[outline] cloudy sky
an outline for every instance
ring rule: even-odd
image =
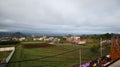
[[[109,32],[109,33],[113,32],[118,33],[116,32],[120,32],[120,0],[0,0],[0,32],[13,31],[38,32],[45,32],[64,33],[80,33],[84,34],[93,33],[104,33]]]

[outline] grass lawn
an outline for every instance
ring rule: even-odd
[[[0,52],[0,59],[7,58],[11,51],[2,51],[4,52]]]
[[[80,46],[82,49],[82,63],[86,62],[87,61],[95,59],[99,56],[100,56],[99,52],[94,53],[90,51],[90,47],[93,45],[99,45],[99,43],[96,39],[95,41],[89,40],[85,46],[76,45],[78,46],[72,45],[57,45],[56,43],[55,47],[38,48],[23,48],[22,45],[19,45],[16,49],[15,53],[11,60],[11,62],[16,61],[21,61],[23,62],[10,63],[6,66],[11,67],[70,67],[76,64],[79,64],[79,56],[80,58],[79,51]],[[107,50],[104,50],[103,55],[107,54],[109,53],[109,49],[105,49]],[[97,43],[94,43],[95,42]]]

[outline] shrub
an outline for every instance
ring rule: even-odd
[[[94,46],[96,45],[93,46],[90,48],[91,52],[95,53],[98,52],[99,48],[99,46]]]
[[[39,44],[24,44],[23,47],[26,48],[39,48],[48,47],[52,47],[56,45],[53,45],[45,43],[41,43]]]
[[[0,45],[7,45],[16,44],[21,43],[19,41],[15,41],[9,40],[11,41],[0,41]]]

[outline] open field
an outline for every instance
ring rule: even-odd
[[[24,44],[23,43],[17,46],[16,49],[15,53],[12,58],[10,62],[7,66],[8,67],[72,67],[72,66],[80,63],[80,57],[79,50],[81,47],[82,51],[82,63],[84,63],[84,62],[96,59],[99,55],[100,57],[100,53],[99,51],[95,53],[93,52],[91,52],[90,48],[94,45],[99,45],[99,41],[97,40],[88,40],[88,42],[84,45],[73,45],[69,44],[71,45],[67,44],[69,45],[65,44],[55,44],[54,46],[50,47],[46,47],[42,48],[44,47],[34,48],[25,48],[23,47],[24,45],[25,44],[41,44],[37,42],[38,43],[33,42],[29,43],[31,42],[26,43],[28,42],[24,43]],[[105,49],[103,53],[103,55],[107,54],[109,53],[109,49]]]

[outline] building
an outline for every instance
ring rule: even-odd
[[[35,37],[33,38],[34,42],[36,40],[42,41],[44,39],[41,37]]]
[[[25,41],[27,39],[25,37],[21,37],[20,36],[19,41]]]

